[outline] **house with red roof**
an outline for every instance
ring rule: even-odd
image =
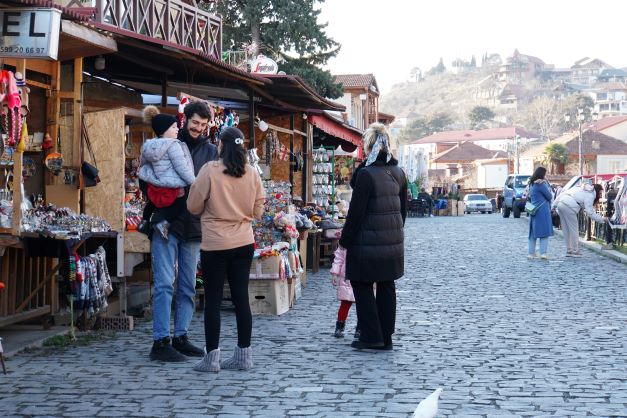
[[[359,129],[364,130],[372,123],[379,121],[379,113],[378,108],[380,92],[375,78],[373,74],[345,74],[341,75],[335,75],[335,82],[341,84],[344,92],[344,96],[334,101],[343,104],[346,108],[346,121],[351,125]]]
[[[583,141],[582,145],[584,166],[583,175],[594,174],[618,174],[627,172],[627,143],[589,128],[583,132]],[[524,151],[520,156],[521,172],[530,173],[538,166],[544,166],[555,174],[577,175],[579,170],[579,132],[570,132],[550,142],[564,145],[567,149],[569,162],[564,165],[558,164],[551,167],[547,161],[546,148],[549,143],[538,144]]]
[[[589,129],[618,139],[627,142],[627,114],[622,116],[613,116],[600,119],[587,125],[584,129]]]
[[[520,147],[538,138],[538,135],[530,132],[521,127],[509,126],[511,127],[485,129],[481,130],[466,130],[446,131],[438,132],[428,136],[415,140],[409,142],[409,146],[420,149],[431,158],[440,153],[462,142],[469,142],[491,151],[497,151],[512,152],[515,148],[517,142]]]

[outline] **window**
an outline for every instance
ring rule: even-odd
[[[609,168],[609,172],[608,174],[620,173],[621,171],[621,161],[617,160],[610,160],[608,163]]]

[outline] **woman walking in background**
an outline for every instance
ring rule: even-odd
[[[538,166],[529,180],[529,198],[532,204],[538,208],[534,215],[530,215],[528,243],[528,259],[533,259],[536,255],[536,244],[539,239],[539,258],[543,260],[548,260],[547,254],[549,237],[554,235],[550,208],[552,197],[550,186],[548,182],[545,178],[546,169]]]
[[[556,208],[560,219],[560,224],[562,228],[567,249],[566,257],[581,257],[582,255],[579,249],[579,229],[578,214],[583,209],[587,216],[597,222],[608,222],[608,218],[600,216],[594,211],[594,207],[598,202],[601,196],[602,186],[598,184],[583,184],[583,185],[572,188],[561,193],[553,203],[553,208]]]
[[[395,330],[396,303],[395,280],[404,275],[404,226],[407,204],[407,183],[406,176],[390,152],[390,136],[383,124],[373,123],[364,134],[364,149],[367,159],[355,172],[351,181],[353,192],[346,221],[339,244],[346,249],[346,279],[350,281],[356,302],[357,317],[360,333],[359,338],[350,345],[358,349],[392,349],[392,335]],[[376,283],[376,297],[372,287]]]
[[[245,370],[252,368],[252,351],[251,347],[252,319],[248,295],[248,286],[250,270],[254,251],[254,237],[251,223],[253,219],[260,219],[262,215],[265,193],[259,174],[252,166],[248,166],[243,134],[239,129],[232,127],[222,129],[218,151],[220,160],[204,164],[190,190],[187,205],[189,212],[195,215],[200,215],[202,228],[201,259],[205,296],[204,321],[207,353],[203,359],[194,366],[194,370],[217,372],[222,368]],[[228,281],[235,310],[238,338],[233,357],[220,363],[219,339],[220,335],[220,309],[225,279]]]

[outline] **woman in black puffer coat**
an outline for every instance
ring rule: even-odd
[[[404,173],[390,153],[390,136],[383,124],[374,123],[364,132],[364,149],[367,159],[356,170],[351,181],[353,192],[346,221],[339,244],[347,249],[346,268],[346,279],[350,280],[355,296],[360,337],[350,345],[358,349],[392,349],[392,336],[395,326],[396,304],[395,280],[404,275],[404,224],[406,216],[407,179]],[[376,297],[373,289],[373,283],[376,283]]]

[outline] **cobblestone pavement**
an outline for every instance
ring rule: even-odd
[[[346,416],[409,417],[419,401],[440,386],[444,388],[440,417],[627,416],[627,269],[622,265],[587,251],[582,259],[565,258],[562,238],[551,238],[549,253],[552,261],[526,260],[527,223],[522,220],[504,219],[495,214],[408,220],[406,244],[406,277],[398,282],[398,313],[394,352],[358,352],[349,348],[350,338],[339,340],[332,336],[338,304],[326,270],[311,276],[296,307],[280,317],[262,316],[254,317],[254,369],[248,372],[222,371],[218,374],[203,374],[192,371],[193,361],[181,364],[160,364],[147,360],[151,342],[150,323],[142,321],[134,332],[120,334],[114,339],[62,350],[39,350],[17,355],[8,361],[9,375],[0,377],[0,416],[174,416],[181,417],[214,416],[231,417]],[[223,355],[229,355],[235,342],[234,314],[230,309],[223,310]],[[192,340],[202,345],[202,320],[199,314],[193,321]],[[354,330],[355,314],[351,309],[347,329]]]

